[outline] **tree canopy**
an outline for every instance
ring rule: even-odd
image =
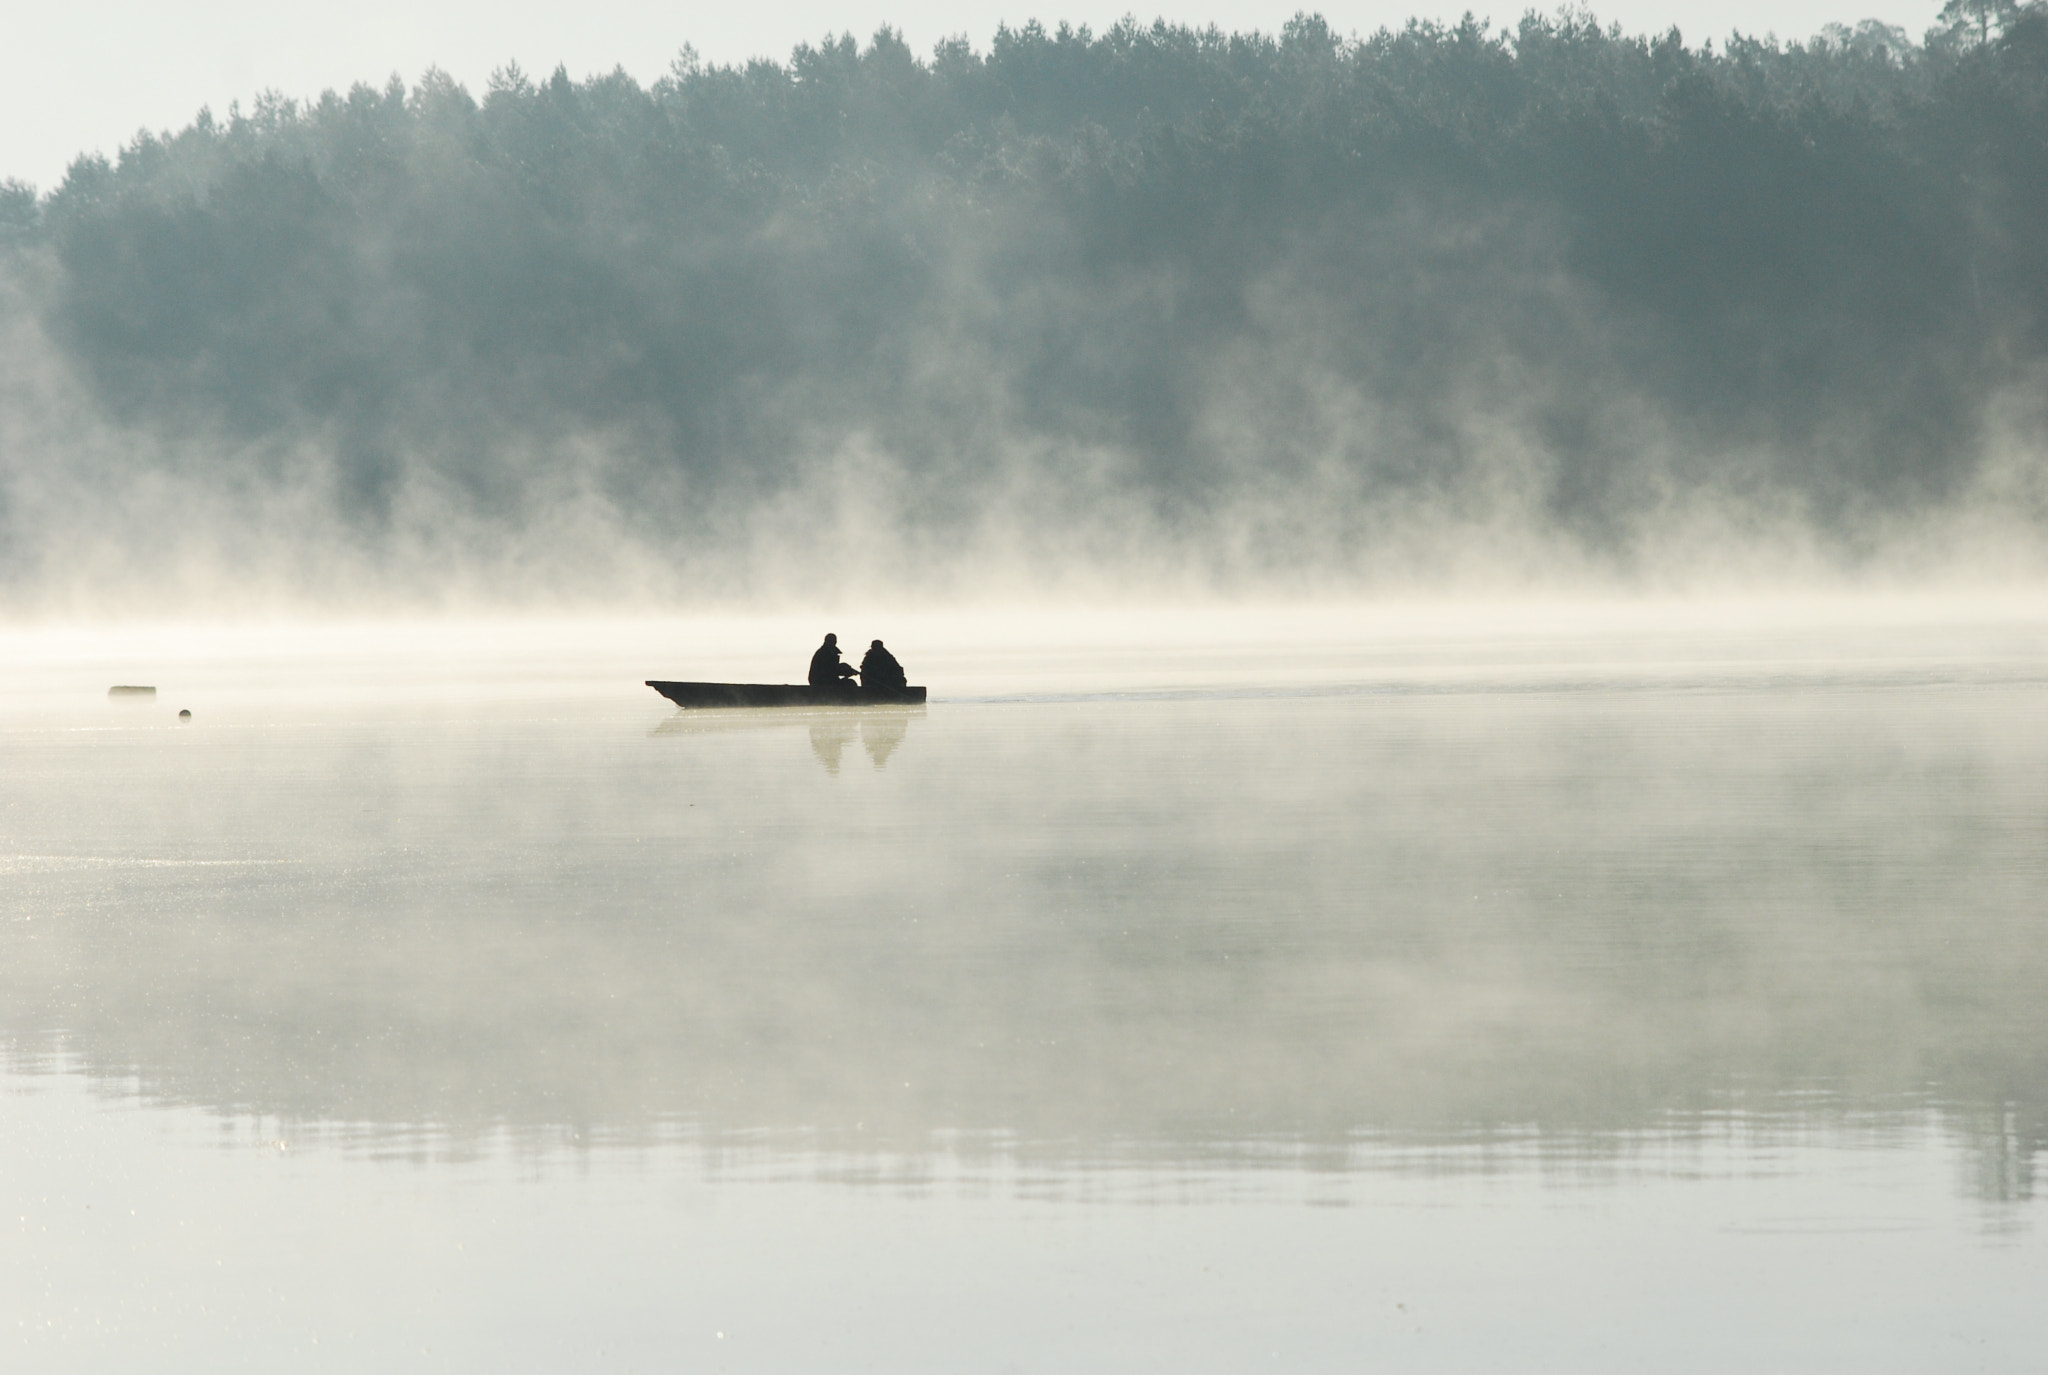
[[[964,529],[1025,482],[1052,521],[1113,495],[1167,531],[1310,491],[1325,509],[1368,512],[1513,488],[1537,518],[1588,548],[1621,547],[1672,492],[1713,491],[1784,502],[1824,533],[1962,498],[2048,354],[2048,9],[1956,0],[1922,41],[1871,21],[1798,42],[1633,35],[1574,14],[1341,35],[1310,14],[1269,35],[1167,25],[1002,28],[984,52],[955,39],[920,57],[889,30],[797,48],[787,63],[704,64],[687,48],[661,81],[499,72],[479,96],[439,73],[297,101],[277,95],[77,163],[51,193],[0,185],[0,243],[13,303],[119,430],[164,440],[152,463],[223,466],[193,480],[269,480],[310,444],[333,466],[336,522],[372,530],[423,474],[482,519],[523,509],[572,468],[638,538],[706,540],[710,513],[758,508],[856,447],[915,485],[918,529]]]

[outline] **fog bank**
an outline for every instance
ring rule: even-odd
[[[2034,6],[1916,39],[1871,23],[1799,44],[1642,38],[1572,17],[1345,37],[1304,16],[1276,36],[1123,24],[1101,35],[1033,25],[915,55],[891,33],[797,49],[789,62],[708,67],[686,51],[661,82],[502,73],[479,95],[438,74],[299,103],[278,97],[78,162],[54,191],[0,190],[0,605],[11,611],[786,604],[834,591],[944,602],[1015,596],[1293,596],[1474,588],[1754,586],[2038,578],[2048,509],[2041,388],[2048,357],[2048,15]]]

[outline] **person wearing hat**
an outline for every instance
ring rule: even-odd
[[[856,671],[852,666],[841,662],[835,634],[827,633],[819,649],[813,655],[810,663],[808,681],[809,685],[815,687],[835,686],[845,679],[853,677]]]
[[[905,670],[879,639],[874,639],[859,668],[863,688],[901,688],[907,685]]]

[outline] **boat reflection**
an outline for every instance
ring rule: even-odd
[[[658,737],[698,737],[801,727],[807,728],[814,755],[830,774],[838,775],[846,748],[858,742],[877,770],[885,768],[906,737],[911,721],[926,716],[926,708],[869,707],[854,709],[711,709],[681,710],[655,727],[651,734]]]
[[[813,751],[829,773],[838,774],[843,750],[857,738],[877,769],[885,767],[890,756],[903,741],[908,725],[908,715],[900,713],[862,713],[858,722],[841,719],[813,722],[809,728]]]

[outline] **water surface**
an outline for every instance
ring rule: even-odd
[[[15,1227],[0,1315],[37,1369],[178,1369],[269,1357],[317,1368],[564,1369],[911,1370],[1574,1369],[2034,1369],[2048,1352],[2035,1168],[2048,1133],[2048,649],[2036,622],[1986,622],[1435,630],[1220,619],[1221,633],[1030,626],[943,654],[895,645],[934,694],[925,710],[675,713],[639,677],[774,677],[773,625],[729,628],[722,660],[699,625],[528,632],[356,628],[311,641],[239,633],[20,637],[0,777],[0,1159]],[[108,703],[105,682],[161,680],[155,703]]]

